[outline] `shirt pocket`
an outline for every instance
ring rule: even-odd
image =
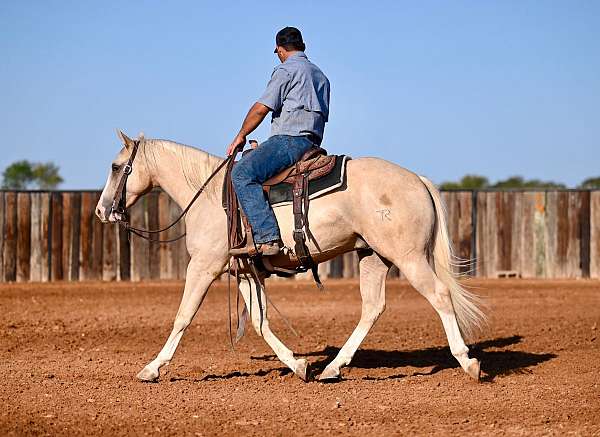
[[[328,115],[327,108],[320,100],[316,93],[307,92],[299,96],[294,96],[294,98],[289,98],[285,101],[283,106],[283,110],[287,112],[301,111],[316,112],[322,114],[326,119]]]

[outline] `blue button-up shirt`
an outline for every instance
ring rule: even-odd
[[[310,62],[304,52],[295,52],[283,63],[276,67],[264,93],[258,101],[272,110],[271,135],[286,135],[297,136],[313,134],[322,140],[325,124],[328,120],[329,113],[330,85],[329,81],[322,71],[314,64]]]

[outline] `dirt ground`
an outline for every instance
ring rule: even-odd
[[[474,355],[482,359],[483,381],[478,383],[468,378],[450,354],[440,322],[429,304],[403,281],[388,281],[387,308],[338,383],[303,382],[290,372],[251,329],[233,353],[228,346],[225,284],[214,285],[182,342],[173,362],[162,371],[160,383],[150,384],[138,382],[134,375],[156,355],[168,336],[181,293],[182,283],[67,283],[0,286],[0,404],[0,435],[123,435],[127,434],[206,435],[243,433],[248,435],[397,434],[560,434],[591,435],[600,433],[600,281],[547,281],[501,280],[468,282],[490,300],[491,328],[471,343]],[[270,282],[269,295],[302,335],[296,339],[272,310],[271,317],[273,330],[299,356],[307,357],[316,375],[330,361],[354,328],[360,313],[360,298],[356,281],[329,281],[321,293],[311,283],[278,281]]]

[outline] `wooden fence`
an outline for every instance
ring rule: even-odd
[[[481,277],[496,277],[500,275],[515,275],[527,278],[600,278],[600,191],[559,190],[555,191],[451,191],[442,193],[448,211],[448,225],[456,253],[462,258],[477,260],[470,266],[461,267],[462,271]],[[0,282],[50,281],[184,279],[189,258],[183,240],[170,244],[154,244],[133,236],[129,242],[124,231],[115,225],[103,225],[95,218],[94,209],[100,195],[99,191],[26,192],[0,191]],[[152,192],[139,201],[130,211],[133,226],[155,228],[167,225],[180,213],[180,209],[164,192]],[[324,277],[354,277],[358,275],[356,253],[348,253],[318,267]],[[178,224],[164,236],[172,238],[184,232],[184,224]],[[391,275],[398,276],[397,268]]]

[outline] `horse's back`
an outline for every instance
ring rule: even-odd
[[[373,195],[383,197],[383,193],[390,199],[390,203],[402,202],[406,205],[414,202],[431,204],[429,193],[419,176],[415,173],[399,165],[383,159],[370,157],[349,160],[347,171],[347,185],[350,189],[361,193],[361,195],[369,197]],[[392,202],[393,198],[397,202]],[[381,203],[386,203],[383,199]]]
[[[424,187],[418,175],[410,170],[395,163],[376,157],[360,157],[362,158],[353,159],[348,162],[348,172],[350,177],[367,178],[364,180],[380,180],[384,178],[392,181],[401,183],[406,186],[413,186]]]
[[[360,158],[348,161],[347,166],[346,182],[340,189],[310,201],[309,212],[310,229],[319,243],[319,249],[309,244],[311,251],[327,251],[334,248],[347,248],[355,243],[357,236],[377,235],[376,239],[384,239],[399,233],[409,232],[416,237],[423,235],[419,240],[427,239],[435,219],[435,215],[427,188],[416,174],[396,164],[377,158]],[[274,208],[285,244],[292,243],[293,217],[291,205]]]

